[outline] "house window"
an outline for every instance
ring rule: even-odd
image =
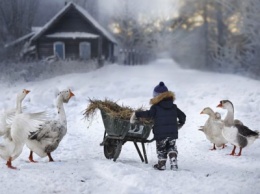
[[[80,58],[84,60],[87,60],[91,58],[91,44],[88,42],[80,42],[79,47]]]
[[[60,59],[64,59],[65,57],[65,44],[62,42],[55,42],[54,45],[54,55],[60,58]]]

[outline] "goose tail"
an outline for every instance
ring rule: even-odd
[[[204,132],[203,126],[201,126],[197,129],[200,131]]]

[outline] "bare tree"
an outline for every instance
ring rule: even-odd
[[[72,1],[86,9],[90,14],[91,15],[97,20],[99,20],[98,4],[98,0],[74,0]]]
[[[112,18],[111,22],[110,27],[119,42],[121,47],[128,49],[147,49],[152,47],[151,45],[153,41],[153,25],[154,21],[150,19],[149,21],[145,18],[141,16],[140,12],[139,11],[134,9],[135,5],[131,5],[131,1],[123,1],[125,2],[121,2],[120,8]],[[143,18],[142,19],[138,18],[139,16]]]
[[[5,37],[5,40],[17,38],[23,35],[31,30],[31,28],[38,6],[39,0],[1,0],[0,3],[0,16],[2,19],[3,24],[3,28],[5,33],[3,37]]]
[[[239,29],[241,33],[242,34],[243,34],[247,41],[242,45],[244,47],[242,47],[244,63],[245,68],[255,75],[255,77],[259,79],[260,77],[260,67],[259,63],[260,59],[260,1],[258,0],[247,0],[249,1],[245,1],[241,2],[241,17]]]
[[[39,0],[39,5],[37,11],[35,15],[35,18],[33,24],[35,26],[42,26],[46,24],[49,20],[61,10],[64,5],[64,3],[59,1],[47,0],[41,0],[40,2]]]

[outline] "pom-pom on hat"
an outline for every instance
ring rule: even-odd
[[[154,89],[153,93],[153,97],[155,97],[162,93],[169,91],[167,90],[169,89],[165,86],[164,82],[160,82],[159,85],[157,85]]]

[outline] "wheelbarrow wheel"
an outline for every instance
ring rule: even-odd
[[[119,156],[121,151],[122,145],[122,141],[114,139],[111,139],[107,138],[104,143],[104,154],[107,159],[112,159],[113,157],[113,161],[117,161],[116,160]]]

